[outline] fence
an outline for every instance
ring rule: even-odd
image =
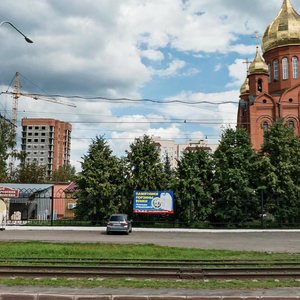
[[[99,225],[105,225],[105,220],[92,220],[86,221],[75,218],[76,200],[74,197],[74,192],[69,192],[64,188],[58,188],[52,185],[41,188],[20,188],[18,198],[0,198],[0,222],[1,226],[10,224],[17,225],[62,225],[79,225],[84,226]],[[285,203],[285,198],[280,201],[277,199],[275,204],[279,207],[279,211],[284,217],[285,222],[280,222],[264,209],[268,207],[269,198],[266,194],[264,198],[259,195],[253,202],[245,200],[245,205],[241,206],[246,207],[253,212],[256,204],[255,216],[251,218],[244,212],[244,220],[233,221],[233,219],[224,221],[220,221],[216,217],[201,221],[197,218],[198,208],[187,206],[177,210],[175,205],[175,215],[158,215],[136,214],[129,213],[135,227],[177,227],[206,228],[300,228],[300,199],[292,205]],[[286,217],[284,209],[291,214],[295,214],[295,218]],[[225,208],[228,204],[224,200],[219,200]],[[186,210],[188,217],[179,214],[184,210]]]
[[[67,193],[64,188],[56,189],[52,184],[48,187],[43,189],[35,188],[25,188],[19,189],[19,196],[16,198],[2,198],[0,206],[0,220],[2,224],[21,224],[50,223],[52,226],[56,220],[73,219],[75,215],[73,210],[76,206],[76,199],[73,198],[73,194]]]

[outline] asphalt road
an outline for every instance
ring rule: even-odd
[[[200,231],[186,232],[176,231],[166,232],[137,229],[133,231],[130,235],[124,235],[118,234],[106,235],[103,228],[98,228],[74,230],[68,230],[65,228],[60,228],[46,229],[44,228],[24,230],[24,226],[22,229],[7,228],[6,230],[0,232],[0,241],[30,241],[69,242],[111,243],[132,244],[152,244],[168,246],[191,248],[214,249],[242,250],[272,252],[289,252],[293,253],[300,252],[300,231],[224,231],[220,232],[216,231]]]
[[[82,228],[74,229],[59,228],[55,227],[50,229],[41,228],[9,227],[5,231],[0,231],[0,241],[29,241],[70,242],[114,243],[128,243],[139,244],[150,243],[159,245],[181,247],[212,249],[251,250],[270,252],[300,252],[300,230],[294,231],[202,231],[163,231],[136,229],[134,228],[132,233],[128,236],[115,234],[106,236],[104,228],[90,228],[86,229]],[[52,295],[56,294],[63,295],[136,295],[166,295],[168,300],[172,296],[202,296],[200,295],[215,297],[219,295],[231,297],[238,299],[237,297],[248,296],[254,298],[260,296],[268,296],[273,299],[288,299],[287,296],[299,296],[300,291],[299,288],[274,289],[236,290],[232,289],[228,290],[220,289],[215,290],[209,289],[141,289],[111,288],[78,289],[70,288],[34,287],[14,287],[0,286],[1,292],[12,293],[33,293]]]

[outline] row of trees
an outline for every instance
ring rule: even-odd
[[[265,140],[260,153],[253,151],[248,134],[244,129],[224,129],[218,149],[211,155],[201,148],[185,152],[176,169],[172,171],[168,157],[163,165],[160,161],[159,153],[150,137],[146,136],[135,140],[123,158],[116,157],[103,137],[96,137],[90,146],[87,154],[83,157],[82,168],[77,180],[79,189],[78,196],[77,218],[82,219],[101,221],[114,212],[125,212],[132,215],[133,190],[173,190],[175,198],[175,211],[174,220],[185,224],[190,223],[201,226],[209,224],[243,225],[268,219],[280,225],[300,222],[300,139],[294,136],[293,132],[279,120],[265,135]]]
[[[176,169],[171,169],[168,156],[161,164],[159,153],[150,137],[146,136],[135,140],[122,158],[116,157],[103,137],[96,137],[92,142],[86,155],[83,156],[82,171],[76,175],[74,166],[65,166],[54,172],[52,178],[46,178],[44,167],[34,164],[26,164],[24,158],[16,169],[10,169],[7,165],[7,158],[16,156],[22,159],[22,155],[14,152],[14,133],[8,121],[0,117],[0,182],[41,183],[52,181],[65,181],[72,180],[77,182],[79,188],[76,215],[78,219],[101,221],[106,219],[113,212],[125,212],[132,215],[133,190],[173,190],[175,197],[175,213],[172,218],[180,223],[205,226],[209,224],[243,225],[268,220],[275,222],[279,225],[300,223],[300,139],[280,121],[276,122],[269,131],[265,133],[264,143],[259,153],[253,151],[248,134],[245,130],[226,128],[222,134],[219,146],[212,156],[201,148],[185,152]]]

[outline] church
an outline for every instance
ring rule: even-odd
[[[284,0],[280,10],[275,18],[266,29],[262,39],[262,56],[257,46],[256,52],[256,56],[249,66],[246,78],[240,89],[240,98],[237,117],[237,127],[246,129],[250,136],[253,148],[257,151],[260,149],[264,139],[264,132],[270,128],[274,122],[280,118],[284,120],[285,124],[294,131],[295,135],[299,135],[300,99],[300,78],[299,70],[300,48],[300,16],[295,10],[289,0]]]

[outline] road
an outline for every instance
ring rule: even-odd
[[[105,235],[105,228],[86,228],[70,229],[53,227],[55,228],[28,228],[24,227],[20,228],[16,227],[12,228],[7,227],[5,231],[0,231],[0,241],[31,241],[66,242],[116,243],[127,244],[153,244],[165,246],[169,246],[191,248],[214,249],[240,250],[272,252],[288,252],[295,253],[300,252],[300,230],[292,231],[249,231],[245,230],[237,231],[196,231],[169,231],[169,232],[150,230],[136,229],[129,235],[118,235],[120,234]]]
[[[0,231],[0,241],[28,241],[71,242],[114,243],[124,243],[142,244],[149,243],[166,246],[197,248],[208,249],[251,250],[270,252],[289,252],[293,253],[300,252],[300,230],[290,231],[249,231],[245,230],[237,231],[233,230],[229,231],[189,230],[166,231],[150,229],[142,229],[134,228],[132,233],[128,236],[124,235],[105,235],[105,228],[61,228],[55,227],[51,228],[35,227],[7,227],[5,231]],[[21,291],[26,294],[65,295],[99,295],[122,295],[122,299],[132,299],[134,295],[159,295],[161,299],[165,299],[160,295],[165,295],[167,300],[174,296],[188,296],[186,295],[195,296],[200,299],[200,295],[209,296],[215,299],[222,299],[222,296],[227,296],[233,299],[242,299],[240,296],[263,299],[267,296],[271,299],[290,299],[294,295],[294,299],[298,299],[300,292],[299,288],[277,289],[234,290],[212,289],[139,289],[117,288],[82,288],[78,289],[74,288],[28,287],[22,287]],[[11,296],[20,293],[20,287],[14,287],[0,286],[1,293],[6,293]],[[124,295],[131,295],[126,298]]]

